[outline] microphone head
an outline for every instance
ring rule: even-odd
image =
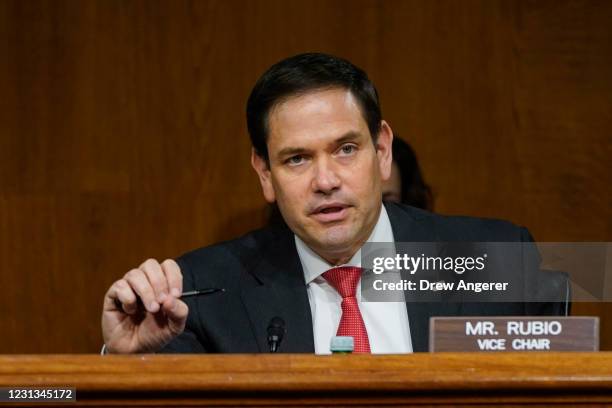
[[[282,338],[286,332],[286,327],[285,323],[283,319],[277,316],[272,318],[269,323],[267,330],[269,336],[276,336],[279,342]]]

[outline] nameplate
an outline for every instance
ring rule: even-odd
[[[443,352],[506,351],[510,352],[525,351],[599,351],[599,318],[595,317],[432,317],[430,321],[429,351],[434,352]]]

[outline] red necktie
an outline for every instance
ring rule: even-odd
[[[354,338],[354,353],[370,353],[370,346],[367,332],[356,298],[356,291],[357,285],[361,276],[362,269],[358,267],[344,266],[330,269],[322,275],[336,290],[342,296],[342,301],[341,305],[342,313],[337,333],[337,336],[350,336]]]

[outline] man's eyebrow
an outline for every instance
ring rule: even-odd
[[[289,147],[282,149],[277,155],[277,157],[281,158],[286,156],[304,154],[307,150],[307,149],[299,147]]]
[[[352,141],[361,137],[361,133],[354,131],[349,131],[338,138],[331,142],[332,145],[339,145],[348,142]],[[280,150],[276,157],[280,158],[292,155],[297,155],[302,154],[308,151],[308,149],[301,147],[288,147]]]
[[[360,133],[356,131],[349,131],[334,141],[333,143],[337,145],[352,141],[361,137],[361,133]]]

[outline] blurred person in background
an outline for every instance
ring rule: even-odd
[[[415,153],[411,146],[405,141],[399,138],[397,134],[393,138],[392,147],[393,162],[392,165],[391,176],[388,181],[383,182],[383,201],[396,202],[431,211],[433,211],[434,203],[433,196],[430,187],[425,181]]]

